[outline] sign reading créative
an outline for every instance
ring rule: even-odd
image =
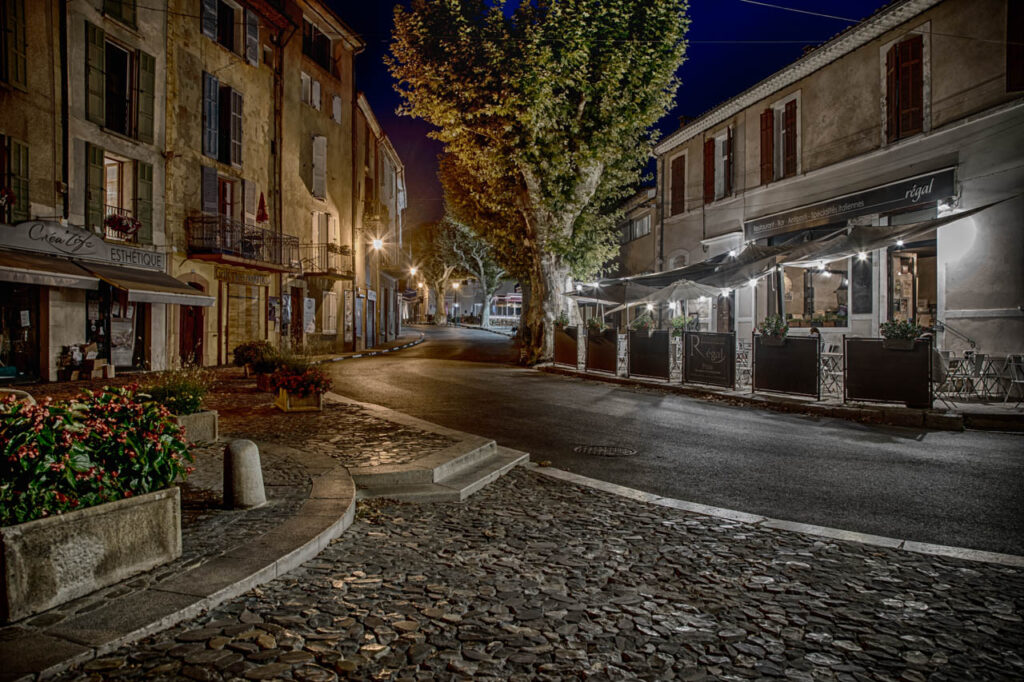
[[[955,168],[949,168],[857,193],[813,204],[789,211],[744,222],[744,239],[749,241],[823,225],[865,215],[909,208],[949,198],[955,195]]]
[[[0,227],[0,242],[2,246],[49,254],[53,254],[87,261],[164,272],[167,260],[164,253],[106,242],[101,236],[87,230],[50,221],[28,221],[11,226]]]

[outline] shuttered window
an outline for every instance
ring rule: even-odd
[[[155,57],[139,51],[139,74],[137,92],[137,106],[138,110],[137,123],[138,139],[151,144],[154,140],[155,66]]]
[[[704,148],[704,202],[709,203],[715,200],[715,139],[710,139],[705,141]]]
[[[921,132],[923,127],[923,36],[915,35],[892,46],[886,56],[886,139],[890,142]]]
[[[245,54],[247,62],[251,65],[258,66],[259,60],[259,22],[258,15],[248,10],[245,10]]]
[[[730,195],[733,190],[733,179],[734,169],[733,158],[734,132],[732,127],[728,127],[726,135],[723,153],[723,167],[722,167],[724,183],[724,196]]]
[[[86,194],[85,198],[86,214],[86,228],[101,233],[104,229],[105,182],[104,149],[91,143],[86,143]]]
[[[685,164],[686,158],[683,154],[672,159],[670,169],[671,190],[670,197],[670,215],[673,216],[685,212]]]
[[[30,219],[29,184],[29,150],[27,145],[12,138],[0,136],[0,142],[3,164],[0,180],[0,187],[11,189],[14,194],[14,202],[8,207],[11,223]],[[6,218],[0,212],[0,219]]]
[[[774,178],[774,170],[773,166],[774,154],[774,110],[771,108],[766,108],[762,113],[760,117],[760,181],[762,185],[770,183]]]
[[[319,81],[313,78],[312,83],[312,91],[311,104],[315,109],[320,110],[321,108],[321,86]]]
[[[230,163],[237,165],[242,165],[243,135],[243,116],[242,112],[243,104],[243,99],[242,94],[235,90],[231,90],[230,100]]]
[[[342,102],[340,96],[335,95],[332,99],[332,116],[334,121],[340,125],[342,122]]]
[[[243,180],[242,185],[245,223],[252,224],[256,222],[258,191],[256,184],[248,180]]]
[[[300,98],[303,103],[310,103],[311,99],[311,80],[308,74],[300,72],[301,90]]]
[[[1007,34],[1006,71],[1007,91],[1012,92],[1024,90],[1024,4],[1018,0],[1010,0],[1007,4]]]
[[[217,37],[217,26],[218,0],[201,0],[201,28],[203,35],[215,40]]]
[[[2,65],[2,79],[10,85],[22,88],[27,88],[27,49],[25,4],[24,0],[2,0],[3,25],[0,29],[4,32],[3,41],[3,53],[0,57],[0,65]]]
[[[86,21],[86,119],[98,125],[106,125],[105,106],[106,74],[105,63],[106,46],[105,41],[105,35],[102,29]]]
[[[323,293],[321,318],[322,320],[322,331],[326,334],[336,334],[337,330],[338,296],[336,292],[329,291]]]
[[[783,149],[784,153],[783,170],[783,177],[788,177],[796,175],[797,171],[797,101],[794,99],[786,103],[784,111],[783,132]]]
[[[153,237],[153,165],[140,161],[136,161],[136,180],[135,217],[140,221],[139,240],[141,244],[151,244]]]
[[[205,166],[201,166],[201,190],[202,212],[209,215],[217,215],[219,204],[218,189],[219,191],[217,172],[215,168]]]
[[[322,199],[326,198],[326,174],[327,152],[327,139],[323,136],[313,136],[312,163],[312,175],[311,190],[314,197]]]
[[[209,73],[203,72],[203,153],[207,156],[218,159],[219,153],[219,120],[220,114],[219,103],[219,81]]]

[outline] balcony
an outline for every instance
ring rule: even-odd
[[[326,277],[338,279],[351,279],[353,275],[353,261],[350,247],[346,245],[340,245],[329,243],[306,243],[299,246],[303,275]]]
[[[131,233],[118,231],[106,225],[106,219],[112,215],[116,215],[128,218],[133,218],[133,213],[131,210],[109,205],[105,205],[104,210],[104,238],[109,241],[127,244],[139,244],[139,235],[138,231]]]
[[[297,237],[280,234],[274,231],[256,227],[221,215],[203,215],[186,218],[186,231],[190,257],[202,260],[209,260],[272,271],[291,271],[299,269],[299,242]]]

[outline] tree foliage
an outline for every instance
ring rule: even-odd
[[[423,119],[437,127],[433,135],[445,145],[440,174],[450,208],[457,218],[473,226],[492,246],[499,261],[533,291],[523,324],[529,331],[531,361],[551,355],[552,329],[567,275],[590,276],[615,253],[614,205],[628,194],[650,154],[653,141],[651,127],[670,107],[677,84],[674,74],[683,59],[687,24],[685,0],[525,0],[517,6],[491,0],[413,0],[410,10],[397,8],[390,66],[404,101],[403,113]]]
[[[496,261],[492,248],[466,225],[451,218],[446,219],[455,227],[450,245],[462,269],[478,281],[483,296],[481,322],[484,327],[489,326],[490,302],[506,274],[506,270]]]
[[[413,252],[418,260],[418,266],[436,301],[434,321],[439,324],[444,323],[447,318],[445,295],[451,280],[464,274],[454,247],[458,227],[448,219],[421,225],[413,234],[411,241]]]

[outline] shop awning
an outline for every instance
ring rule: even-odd
[[[6,250],[0,250],[0,281],[55,287],[63,287],[90,290],[98,290],[99,280],[94,275],[71,261],[51,256],[45,256]]]
[[[117,267],[91,263],[82,263],[82,266],[112,286],[128,291],[128,301],[208,307],[215,303],[215,298],[201,294],[195,289],[165,273]]]

